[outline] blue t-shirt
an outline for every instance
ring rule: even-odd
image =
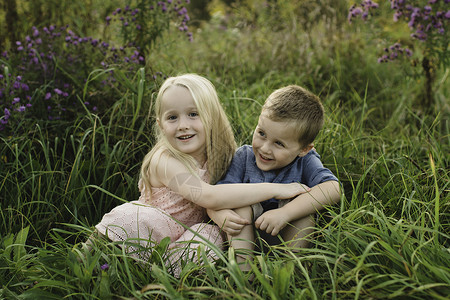
[[[338,180],[331,171],[323,166],[318,153],[314,150],[309,151],[304,157],[298,157],[292,162],[283,168],[278,170],[262,171],[257,167],[255,157],[251,146],[245,145],[237,149],[225,177],[216,184],[241,183],[262,183],[266,182],[273,183],[288,183],[299,182],[306,185],[310,188],[318,184],[331,180],[338,181]],[[278,203],[278,200],[270,199],[261,203],[264,207],[273,202]]]

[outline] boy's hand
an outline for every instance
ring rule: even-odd
[[[273,198],[280,199],[289,199],[299,195],[305,193],[309,192],[311,190],[308,186],[298,183],[281,184],[277,184],[273,183],[278,187],[275,187],[278,192],[278,195]]]
[[[207,209],[207,212],[211,219],[225,232],[231,236],[235,236],[239,234],[244,227],[252,223],[250,221],[242,217],[231,209],[225,209],[216,211]]]
[[[286,226],[289,221],[286,217],[286,214],[282,212],[282,211],[279,207],[278,209],[274,209],[267,211],[260,216],[255,222],[255,227],[272,235],[275,236]]]

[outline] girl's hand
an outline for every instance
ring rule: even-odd
[[[225,232],[231,236],[235,236],[239,234],[244,227],[252,223],[250,221],[242,217],[231,209],[226,209],[215,211],[217,210],[212,210],[208,209],[207,212],[210,218]]]
[[[305,193],[309,192],[311,190],[308,186],[298,183],[292,183],[288,184],[275,184],[277,185],[276,190],[279,194],[273,198],[280,199],[289,199],[299,195]]]

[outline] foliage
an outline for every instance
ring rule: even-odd
[[[446,0],[414,0],[410,1],[404,0],[390,0],[390,8],[393,15],[393,22],[405,22],[412,32],[410,36],[409,44],[414,45],[418,52],[421,52],[421,56],[417,56],[413,58],[413,53],[411,49],[403,46],[397,41],[394,45],[384,48],[384,52],[382,56],[377,59],[379,63],[392,61],[402,57],[410,59],[421,59],[422,75],[426,79],[425,94],[423,104],[427,107],[431,106],[433,102],[432,87],[435,77],[435,73],[437,68],[441,67],[445,69],[450,65],[448,44],[450,39],[449,23],[450,17],[450,1]],[[350,23],[356,17],[360,17],[365,21],[370,20],[370,16],[375,17],[373,11],[379,8],[378,3],[368,0],[363,0],[360,5],[352,5],[349,10],[348,19]]]
[[[110,299],[249,299],[445,299],[450,292],[449,171],[450,134],[448,101],[450,89],[446,83],[448,72],[444,67],[436,71],[434,94],[440,113],[428,116],[416,113],[412,99],[418,96],[417,82],[405,77],[403,71],[393,64],[376,64],[377,52],[364,29],[347,25],[347,1],[278,1],[265,6],[250,5],[257,2],[246,1],[245,11],[235,2],[230,11],[217,11],[208,23],[194,31],[195,39],[191,42],[176,31],[166,31],[154,41],[152,51],[145,54],[146,65],[109,61],[88,42],[74,45],[65,41],[67,34],[72,42],[79,34],[69,35],[69,28],[52,30],[61,32],[62,50],[73,55],[83,52],[88,62],[77,60],[68,68],[67,56],[56,59],[58,76],[46,77],[46,85],[33,85],[40,77],[27,77],[12,62],[13,55],[8,50],[8,60],[3,56],[2,82],[14,95],[4,93],[11,111],[10,124],[15,124],[15,134],[0,133],[0,298],[59,299],[63,298]],[[150,262],[135,259],[125,253],[121,244],[98,238],[90,250],[82,246],[102,216],[118,204],[138,198],[137,182],[141,160],[153,144],[152,119],[147,117],[153,95],[163,78],[152,70],[169,75],[187,72],[203,74],[213,81],[232,124],[238,144],[249,143],[262,102],[275,88],[292,83],[302,85],[320,95],[326,110],[326,123],[315,144],[324,164],[336,174],[343,186],[341,203],[318,213],[310,248],[294,249],[284,244],[263,247],[260,239],[252,264],[253,281],[240,271],[231,249],[223,251],[207,243],[199,249],[200,264],[184,261],[180,278],[175,278],[163,260],[167,252],[164,243],[148,249],[152,258]],[[76,69],[79,65],[88,80],[64,90],[81,106],[66,108],[73,111],[71,120],[55,119],[36,124],[33,118],[47,118],[45,107],[40,116],[32,112],[49,92],[55,97],[56,80],[76,81],[59,70]],[[92,111],[94,98],[110,95],[102,113]],[[107,29],[119,33],[123,12],[116,15]],[[27,48],[24,40],[13,48],[20,59]],[[100,78],[107,79],[113,74],[118,81],[103,89]],[[219,257],[215,263],[206,258],[206,245]],[[39,36],[29,34],[33,44],[46,33],[38,27]],[[99,24],[114,10],[99,13]],[[13,110],[28,103],[34,105],[20,112]],[[13,114],[26,113],[27,118],[15,120]],[[408,32],[408,28],[398,28],[400,37]],[[64,104],[64,95],[56,93]],[[21,101],[12,104],[19,94]]]
[[[107,15],[106,20],[108,27],[111,22],[118,21],[121,23],[121,31],[123,44],[127,45],[131,45],[137,48],[145,58],[157,39],[163,34],[165,30],[169,29],[171,21],[175,21],[179,31],[184,32],[191,42],[192,40],[192,33],[188,31],[187,23],[190,19],[187,9],[181,1],[174,1],[170,0],[164,1],[158,1],[141,0],[137,1],[126,1],[129,3],[123,8],[118,8],[112,12],[112,17]],[[190,0],[183,0],[186,4],[190,4]]]
[[[4,73],[0,78],[0,103],[3,113],[1,130],[6,129],[10,132],[14,132],[22,120],[32,119],[43,120],[74,120],[78,114],[85,112],[84,106],[92,112],[103,111],[109,106],[109,101],[118,100],[113,92],[117,93],[121,88],[111,66],[116,66],[131,74],[136,73],[141,66],[138,53],[134,49],[122,47],[116,48],[91,37],[79,37],[66,26],[58,29],[53,26],[39,30],[35,26],[30,35],[27,35],[24,41],[17,41],[15,47],[8,52],[3,52],[2,68]],[[102,68],[93,72],[94,68]]]
[[[52,129],[45,129],[38,125],[30,126],[25,134],[1,138],[0,156],[2,160],[2,169],[9,172],[2,173],[1,182],[2,213],[0,217],[0,222],[7,232],[13,232],[22,226],[32,226],[31,238],[40,240],[44,238],[50,228],[61,222],[81,223],[99,218],[96,212],[111,209],[124,197],[133,197],[137,198],[134,179],[138,173],[141,158],[148,150],[154,139],[146,133],[151,131],[146,127],[147,123],[140,117],[143,107],[139,104],[144,95],[142,82],[146,75],[142,72],[135,82],[129,82],[130,90],[126,98],[119,99],[103,120],[98,116],[86,110],[85,116],[79,118],[62,130],[58,129],[61,134],[54,136]],[[127,127],[116,126],[121,123],[129,123]],[[114,194],[103,193],[114,188]],[[135,130],[133,124],[139,124]],[[130,110],[130,101],[133,105]]]
[[[92,112],[102,114],[131,87],[125,83],[145,64],[145,55],[151,48],[156,38],[169,28],[171,19],[181,19],[179,29],[186,32],[189,18],[186,8],[170,2],[141,1],[135,4],[136,8],[127,5],[124,9],[118,8],[114,11],[123,34],[123,41],[117,45],[89,36],[81,36],[72,31],[67,25],[59,28],[53,25],[39,28],[33,26],[30,33],[21,41],[16,41],[11,50],[2,52],[3,58],[0,63],[3,74],[0,75],[0,131],[5,131],[10,134],[19,131],[22,122],[45,120],[74,120],[87,109]],[[162,73],[153,71],[147,79],[155,78]],[[108,25],[115,20],[107,16],[105,21]],[[193,36],[188,32],[188,38]]]

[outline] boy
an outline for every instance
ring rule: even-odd
[[[323,125],[324,110],[319,98],[310,92],[297,85],[291,85],[275,91],[269,96],[262,108],[258,123],[253,135],[252,146],[244,145],[237,150],[226,175],[218,184],[231,183],[245,183],[272,182],[282,183],[299,182],[311,188],[308,193],[302,194],[291,200],[284,200],[280,201],[272,199],[254,205],[233,210],[208,211],[209,216],[226,232],[231,240],[231,246],[237,249],[253,249],[254,231],[250,220],[254,220],[254,226],[261,231],[274,236],[280,234],[282,238],[291,247],[308,247],[308,242],[304,237],[311,233],[314,225],[314,220],[312,216],[326,205],[338,203],[340,199],[340,189],[338,181],[331,171],[323,166],[317,153],[313,147],[313,142]],[[237,261],[246,261],[245,256]]]

